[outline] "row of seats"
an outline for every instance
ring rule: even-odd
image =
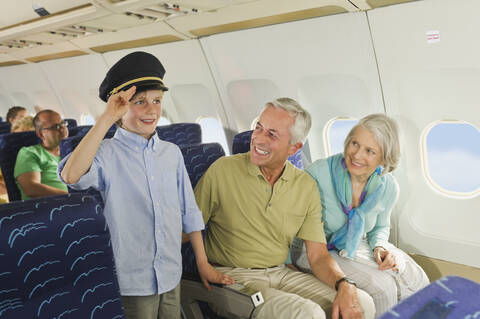
[[[16,202],[0,206],[0,318],[18,319],[24,318],[124,318],[108,229],[102,210],[103,204],[93,197],[83,194],[71,194],[32,200]]]
[[[0,120],[0,134],[10,133],[11,129],[11,124],[8,122],[1,122]],[[77,126],[77,121],[74,119],[65,119],[63,120],[67,123],[67,127],[68,127],[70,131],[76,132],[74,128],[78,127]]]
[[[40,143],[40,139],[37,137],[35,132],[31,132],[9,133],[0,135],[0,167],[3,173],[8,194],[10,201],[17,201],[21,199],[20,193],[16,185],[13,173],[16,160],[17,154],[21,147],[34,145]],[[200,124],[194,123],[178,123],[174,124],[156,127],[160,139],[174,143],[180,146],[192,144],[200,144],[202,139]],[[77,135],[62,140],[60,147],[61,157],[63,157],[75,148],[91,126],[78,126],[82,131],[76,131]],[[110,138],[115,134],[116,127],[111,127],[105,137]]]
[[[116,281],[112,281],[108,271],[113,269],[113,265],[109,265],[101,260],[101,264],[86,264],[86,268],[78,268],[79,274],[71,275],[73,263],[79,258],[78,264],[86,260],[88,256],[104,251],[106,255],[111,256],[111,249],[105,250],[105,244],[100,244],[102,250],[96,246],[93,239],[103,235],[95,233],[86,235],[80,231],[72,232],[73,237],[68,237],[68,243],[55,244],[66,252],[73,251],[73,247],[89,241],[89,251],[78,257],[71,263],[70,268],[59,265],[65,261],[58,256],[59,251],[46,249],[39,258],[32,259],[33,264],[25,264],[25,268],[15,267],[13,261],[19,259],[24,254],[28,256],[38,250],[50,247],[51,239],[35,239],[25,235],[29,232],[44,236],[42,229],[47,233],[66,233],[68,229],[89,221],[93,223],[98,219],[105,232],[106,226],[103,219],[99,219],[102,202],[100,197],[78,193],[68,195],[21,202],[4,205],[0,213],[1,218],[0,226],[15,219],[15,230],[0,229],[1,233],[10,238],[0,242],[11,245],[9,253],[0,256],[13,262],[0,265],[0,274],[5,274],[5,278],[0,277],[0,287],[14,287],[0,290],[0,318],[3,311],[7,318],[17,318],[26,313],[36,313],[50,317],[69,314],[79,318],[90,312],[90,316],[95,315],[92,309],[103,309],[108,301],[111,316],[121,318],[122,314],[118,307],[118,290]],[[225,154],[221,146],[217,143],[201,144],[201,130],[198,124],[180,123],[157,128],[160,138],[176,143],[180,146],[191,182],[193,187],[212,163]],[[223,300],[220,304],[243,308],[247,313],[252,306],[249,296],[216,286],[213,293],[207,296],[199,280],[194,255],[190,244],[182,246],[183,255],[184,277],[181,285],[188,288],[189,293],[185,293],[183,298],[189,302],[199,300],[209,301]],[[12,174],[16,154],[21,146],[30,145],[40,142],[31,131],[18,134],[7,134],[0,137],[0,160],[10,155]],[[83,136],[79,135],[63,140],[61,146],[63,156],[74,149]],[[97,290],[102,291],[102,296],[110,297],[100,304],[85,304],[81,301]],[[21,276],[27,277],[28,272],[35,273],[37,281],[28,286],[26,280],[24,286],[14,285]],[[34,247],[22,247],[18,250],[12,250],[17,233],[21,239],[29,238],[24,245],[37,245]],[[31,207],[35,207],[35,219],[30,220],[31,216],[22,213],[31,211]],[[51,222],[60,218],[54,218],[56,212],[62,217],[60,225]],[[83,281],[83,277],[92,279],[85,282],[85,286],[77,287],[78,281]],[[244,134],[237,138],[237,143],[250,137]],[[52,273],[52,268],[59,270],[57,275]],[[190,306],[188,312],[193,315],[194,309]],[[70,220],[66,216],[76,216],[75,220]],[[34,298],[37,290],[43,292]],[[95,213],[93,221],[91,216],[93,209]],[[55,283],[57,277],[61,288]],[[106,137],[110,137],[114,132],[109,132]],[[98,282],[99,278],[109,281]],[[107,290],[111,293],[104,294],[103,290]],[[98,276],[89,275],[98,272]],[[11,184],[15,182],[12,175]],[[100,317],[106,317],[98,312]],[[50,223],[44,221],[48,219]]]
[[[187,145],[200,144],[202,140],[201,128],[199,124],[195,123],[176,123],[168,125],[158,126],[157,125],[156,130],[160,139],[166,141],[173,143],[180,146]],[[89,130],[93,126],[79,126],[73,132],[75,134],[69,134],[69,137],[61,141],[60,146],[60,150],[62,158],[71,152],[76,147],[83,137]],[[115,133],[117,127],[114,124],[109,130],[105,136],[105,138],[111,138]]]
[[[63,316],[70,318],[124,318],[119,292],[118,284],[114,271],[113,257],[107,225],[102,213],[103,203],[96,197],[79,193],[16,202],[0,206],[0,318],[59,318]],[[191,182],[194,186],[203,174],[214,161],[225,154],[221,146],[217,143],[180,146]],[[185,260],[195,262],[192,256],[185,256]],[[197,287],[201,287],[201,283],[196,281]]]
[[[95,197],[79,193],[0,205],[0,318],[124,318],[114,266],[108,228],[102,213],[103,203]],[[383,315],[382,319],[403,317],[407,318],[433,318],[442,317],[463,318],[471,314],[472,318],[476,316],[472,307],[480,292],[480,286],[459,277],[448,277],[437,281]],[[203,318],[196,301],[206,301],[248,317],[253,307],[250,297],[226,287],[213,286],[213,290],[207,294],[199,280],[191,245],[182,246],[183,265],[182,288],[182,304],[188,318]],[[218,143],[179,145],[193,187],[211,164],[225,153]],[[233,153],[248,151],[250,131],[235,136]]]

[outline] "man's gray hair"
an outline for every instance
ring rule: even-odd
[[[360,126],[373,133],[382,150],[384,166],[384,173],[392,171],[397,168],[399,163],[401,154],[400,149],[399,132],[397,123],[391,118],[383,114],[372,114],[362,118],[350,131],[347,136],[344,143],[344,154],[353,137],[355,129]]]
[[[264,109],[270,107],[274,107],[282,109],[286,111],[293,117],[295,117],[295,123],[291,126],[290,131],[291,136],[290,140],[290,144],[292,145],[300,142],[304,143],[312,124],[311,117],[309,113],[297,102],[290,98],[278,98],[273,101],[266,104]]]

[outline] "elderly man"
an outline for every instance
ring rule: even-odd
[[[356,289],[355,282],[347,278],[327,251],[321,213],[321,202],[315,181],[307,174],[296,168],[286,159],[301,148],[311,125],[310,115],[293,99],[281,98],[267,104],[260,117],[251,138],[250,152],[222,158],[216,161],[208,170],[195,188],[195,195],[205,221],[210,223],[205,238],[206,252],[209,260],[220,271],[231,276],[238,283],[262,292],[265,302],[254,311],[254,318],[340,318],[373,318],[375,313],[372,299],[365,292]],[[305,240],[308,257],[314,276],[293,270],[284,265],[292,240],[296,236]]]
[[[33,122],[37,136],[42,140],[41,144],[25,147],[19,151],[15,165],[14,174],[21,194],[21,198],[25,199],[55,195],[67,194],[67,187],[58,178],[56,173],[60,157],[60,152],[59,145],[61,140],[68,136],[68,130],[66,124],[58,113],[52,110],[43,110],[35,115]]]

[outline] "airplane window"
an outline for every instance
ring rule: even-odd
[[[328,156],[342,152],[343,152],[344,148],[344,141],[348,133],[354,125],[356,125],[358,121],[357,119],[349,118],[334,118],[328,122],[325,128],[324,133],[326,153]]]
[[[466,122],[456,121],[441,121],[432,124],[423,135],[423,144],[422,155],[427,179],[433,187],[446,195],[464,197],[471,197],[480,193],[480,130],[476,127]]]
[[[170,125],[171,123],[171,121],[167,118],[163,116],[161,116],[157,124],[157,126]]]
[[[168,111],[172,116],[173,119],[179,120],[182,122],[192,122],[204,115],[209,114],[215,114],[216,108],[216,103],[212,96],[209,88],[201,84],[187,84],[183,85],[175,85],[170,88],[169,94],[174,105],[165,105],[170,100],[164,97],[165,102],[164,109]]]
[[[93,125],[95,124],[95,120],[93,116],[90,114],[89,114],[83,113],[85,114],[81,114],[80,119],[80,125]]]
[[[226,155],[230,155],[230,154],[225,134],[224,130],[221,124],[217,119],[210,117],[202,117],[196,122],[200,124],[202,132],[202,143],[207,143],[216,142],[220,144],[224,150]]]

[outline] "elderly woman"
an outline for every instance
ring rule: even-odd
[[[344,143],[344,152],[315,162],[305,170],[316,180],[321,195],[324,226],[330,252],[348,278],[356,282],[358,287],[364,290],[372,296],[378,316],[393,306],[400,300],[410,295],[428,284],[428,279],[422,268],[405,253],[388,242],[390,227],[390,216],[392,209],[398,198],[399,188],[394,176],[390,174],[398,165],[400,154],[398,131],[396,123],[387,116],[380,114],[372,114],[361,119],[349,133]],[[302,241],[297,239],[292,244],[291,255],[293,263],[303,271],[309,271],[310,268]]]

